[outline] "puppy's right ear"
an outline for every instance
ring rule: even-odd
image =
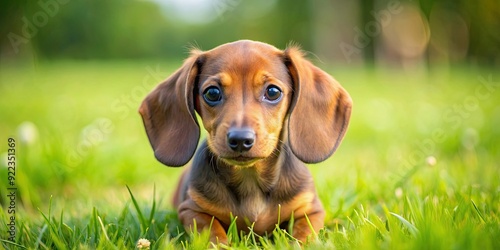
[[[306,59],[298,47],[289,47],[285,52],[285,62],[293,81],[294,94],[290,108],[290,115],[288,125],[290,147],[293,153],[302,161],[306,163],[317,163],[322,161],[334,153],[334,152],[340,144],[346,132],[350,118],[352,106],[352,99],[346,90],[334,79],[328,74],[314,65]]]
[[[196,149],[200,135],[200,129],[195,114],[193,100],[193,90],[202,62],[201,52],[196,51],[184,62],[183,66],[153,90],[143,101],[139,109],[139,111],[142,117],[147,135],[154,151],[155,156],[157,160],[168,166],[181,166],[186,164],[192,157]]]

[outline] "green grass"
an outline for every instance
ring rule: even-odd
[[[384,70],[326,67],[349,91],[354,101],[354,109],[349,130],[339,150],[328,161],[310,166],[319,194],[327,212],[325,227],[315,240],[305,245],[307,249],[500,249],[500,164],[500,75],[490,70],[467,67],[430,69],[428,73],[412,73],[401,70]],[[6,161],[0,162],[0,196],[1,205],[0,246],[8,249],[133,249],[140,238],[149,239],[152,249],[204,249],[209,246],[207,235],[186,235],[169,202],[182,168],[166,168],[154,159],[137,110],[142,99],[159,80],[168,76],[181,62],[86,62],[62,61],[34,64],[0,65],[0,155],[8,151],[7,138],[15,137],[17,162],[15,185],[17,189],[16,212],[16,243],[7,242],[9,217]],[[231,247],[239,249],[286,249],[299,247],[287,232],[277,229],[269,236],[242,235],[233,226],[230,230]],[[490,80],[490,85],[483,85],[484,79]],[[433,156],[437,162],[428,162]],[[162,70],[153,74],[158,66]]]

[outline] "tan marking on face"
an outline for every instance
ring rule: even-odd
[[[225,67],[212,67],[202,70],[200,79],[198,101],[200,106],[198,111],[202,118],[204,126],[208,133],[208,144],[210,149],[223,160],[232,165],[238,165],[238,156],[249,160],[244,165],[253,165],[259,160],[270,156],[278,145],[286,113],[290,103],[292,92],[290,78],[286,68],[278,54],[273,51],[262,53],[250,49],[245,56],[246,60],[233,60],[234,58],[244,56],[236,54],[218,55],[217,62],[238,61],[237,65],[232,65]],[[230,128],[247,128],[253,130],[256,136],[254,145],[249,151],[241,153],[233,151],[227,144],[227,133]],[[219,104],[212,106],[206,103],[202,94],[208,87],[217,86],[222,92],[222,99]],[[278,101],[274,102],[266,99],[266,89],[273,86],[281,90],[282,95]],[[208,52],[206,65],[218,64],[210,61],[210,52]]]

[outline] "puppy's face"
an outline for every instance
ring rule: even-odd
[[[206,52],[193,50],[190,56],[179,69],[158,86],[144,99],[139,110],[141,114],[149,140],[159,161],[169,166],[182,166],[190,160],[197,148],[200,132],[200,127],[196,119],[195,110],[201,115],[203,124],[208,133],[208,146],[212,152],[229,165],[249,166],[264,158],[274,159],[280,149],[279,144],[286,143],[291,152],[300,160],[306,163],[314,163],[321,162],[335,152],[345,134],[351,113],[352,101],[349,95],[336,80],[304,58],[303,53],[296,47],[292,46],[283,51],[267,44],[246,40],[242,40],[223,45]],[[286,120],[286,130],[282,129]],[[271,160],[265,163],[274,164]]]
[[[194,91],[195,106],[202,119],[203,124],[208,133],[207,139],[209,148],[224,161],[231,165],[248,166],[272,155],[280,140],[285,117],[291,100],[292,92],[292,85],[289,73],[283,61],[283,52],[269,45],[261,43],[238,43],[236,44],[226,44],[204,53],[198,81]]]

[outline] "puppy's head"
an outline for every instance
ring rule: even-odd
[[[275,153],[280,143],[289,142],[292,152],[302,161],[312,163],[324,160],[335,151],[346,131],[351,109],[351,100],[348,94],[335,80],[303,58],[302,52],[293,47],[283,51],[267,44],[245,40],[226,44],[206,52],[194,51],[181,68],[160,85],[143,101],[140,110],[147,133],[158,161],[170,166],[181,166],[188,162],[194,153],[199,139],[199,127],[196,120],[195,111],[199,113],[204,126],[208,133],[208,146],[213,153],[230,165],[248,166]]]

